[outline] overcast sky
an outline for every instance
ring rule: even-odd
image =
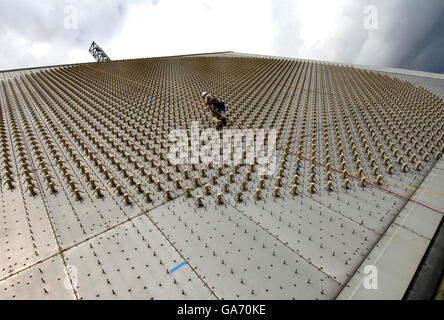
[[[92,40],[96,41],[112,60],[219,51],[233,51],[350,63],[411,69],[440,73],[444,73],[444,0],[438,0],[223,0],[38,0],[0,0],[0,70],[37,66],[94,61],[88,50]]]

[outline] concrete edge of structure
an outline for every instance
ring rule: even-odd
[[[443,215],[432,211],[408,200],[404,206],[379,240],[344,286],[336,298],[340,300],[353,300],[357,299],[372,300],[394,299],[399,300],[403,298],[410,285],[427,250],[443,219]],[[444,159],[441,158],[424,178],[419,188],[423,189],[442,190],[444,186],[441,172],[444,168],[440,167],[444,164]],[[442,208],[442,195],[434,195],[426,193],[415,192],[411,198],[438,208]],[[364,283],[371,272],[365,270],[367,266],[375,266],[377,271],[377,288],[366,288]],[[440,276],[440,272],[435,276]]]
[[[167,56],[149,57],[149,59],[156,58],[171,58],[190,57],[197,56],[214,55],[225,54],[234,53],[234,51],[223,51],[219,52],[215,52],[201,53],[187,54],[177,55]],[[139,59],[145,59],[143,58],[136,58]]]
[[[40,66],[36,67],[20,68],[4,70],[0,70],[0,74],[2,73],[15,72],[22,71],[26,71],[40,69],[45,69],[59,67],[64,67],[91,63],[89,62],[83,62],[81,63],[66,64],[54,65]]]
[[[97,62],[93,61],[91,62],[81,62],[68,64],[50,65],[41,66],[33,67],[15,68],[15,69],[0,70],[0,73],[14,72],[19,71],[23,71],[39,69],[43,69],[59,67],[63,67],[79,65],[88,64],[93,64]],[[193,56],[214,55],[232,53],[235,51],[222,51],[220,52],[198,53],[167,56],[150,57],[146,57],[149,59],[158,58],[169,58],[184,57]],[[145,59],[143,58],[135,58],[131,59],[125,59],[111,60],[111,62],[122,61],[141,59]]]
[[[235,54],[249,56],[263,57],[278,58],[300,60],[313,62],[326,63],[336,65],[350,66],[352,67],[374,71],[392,73],[423,77],[441,80],[444,80],[444,74],[426,72],[422,71],[404,69],[387,67],[377,66],[371,66],[355,64],[340,62],[329,61],[308,59],[300,58],[289,57],[277,56],[266,55],[256,54],[237,52],[232,52]]]
[[[167,56],[145,57],[150,59],[157,58],[171,58],[213,55],[237,55],[257,57],[279,58],[286,59],[290,59],[307,61],[324,63],[348,66],[367,70],[400,74],[423,77],[441,80],[444,80],[444,74],[433,73],[420,71],[386,67],[375,66],[371,66],[338,62],[308,59],[291,57],[277,56],[258,54],[245,53],[233,51],[222,51],[218,52],[196,53]],[[51,65],[23,68],[19,68],[4,70],[0,70],[0,73],[4,73],[11,72],[29,70],[71,66],[87,64],[94,64],[95,60],[91,62],[82,62],[67,64]],[[123,61],[141,59],[145,58],[133,58],[131,59],[126,59],[112,60],[112,62],[117,61]]]
[[[407,300],[431,300],[433,299],[442,280],[444,275],[444,219],[442,219],[440,225],[433,238],[416,272],[412,281],[403,298]]]

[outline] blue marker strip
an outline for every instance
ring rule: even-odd
[[[186,265],[186,262],[185,261],[183,262],[177,266],[170,270],[170,273],[173,273],[180,268],[185,265]]]

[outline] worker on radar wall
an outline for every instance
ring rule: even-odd
[[[212,114],[212,119],[216,124],[216,130],[220,130],[227,125],[227,120],[222,114],[226,112],[225,106],[224,102],[220,101],[208,92],[202,92],[202,98],[204,101],[205,106],[209,107]]]

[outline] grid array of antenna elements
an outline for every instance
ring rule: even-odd
[[[0,298],[55,298],[78,299],[114,298],[167,299],[333,299],[339,293],[443,152],[443,99],[422,87],[379,73],[349,67],[277,58],[221,56],[192,56],[131,60],[61,67],[23,74],[1,82],[1,119]],[[226,165],[214,163],[174,164],[168,160],[168,134],[173,129],[186,129],[190,135],[192,121],[198,121],[201,130],[214,126],[209,112],[202,106],[201,91],[208,91],[227,103],[228,128],[277,129],[276,171],[271,176],[258,176],[257,164]]]

